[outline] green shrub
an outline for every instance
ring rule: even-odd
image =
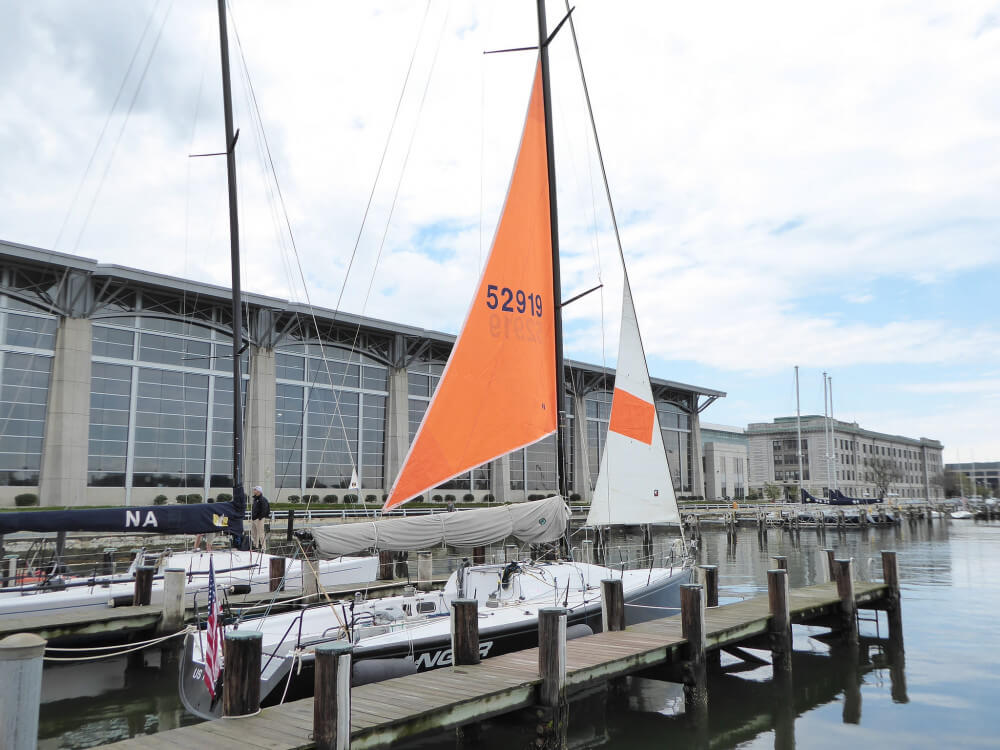
[[[292,504],[298,504],[300,501],[300,497],[297,495],[289,495],[288,498],[288,502]]]
[[[22,507],[37,506],[39,503],[39,498],[37,494],[31,493],[23,493],[15,496],[15,506]]]
[[[471,493],[467,493],[463,495],[463,502],[465,502],[470,503],[475,501],[475,495]]]
[[[365,498],[365,502],[371,504],[376,503],[377,499],[376,495],[372,494],[368,494]]]
[[[315,494],[308,495],[303,495],[303,502],[308,503],[318,503],[320,500],[320,496]]]
[[[183,494],[182,494],[175,496],[175,502],[178,504],[183,504],[187,502],[187,496]]]
[[[528,501],[533,501],[543,499],[543,496],[538,494],[530,494],[527,498]]]
[[[381,497],[381,501],[384,503],[387,499],[388,498],[388,494],[387,493],[383,493]]]
[[[168,499],[166,495],[160,494],[155,497],[153,501],[155,505],[164,505],[167,503]]]
[[[456,499],[455,495],[451,494],[446,494],[443,500],[447,503],[453,503],[457,500]]]
[[[436,494],[432,496],[432,502],[439,503],[443,501],[443,499],[441,495],[440,494]]]
[[[578,493],[572,493],[570,496],[570,501],[573,502],[578,502],[582,499],[580,494]]]
[[[232,494],[226,493],[217,493],[217,502],[231,502],[233,498]]]
[[[191,493],[186,496],[186,504],[198,504],[203,502],[203,498],[201,494],[197,493]]]
[[[492,494],[487,494],[484,498],[485,502],[490,503],[495,502],[495,496]]]
[[[323,497],[323,503],[330,504],[337,503],[338,499],[337,495],[333,494],[328,494]]]
[[[414,503],[423,503],[425,499],[424,495],[421,494],[415,498],[410,502]]]
[[[348,494],[344,496],[344,503],[349,504],[353,504],[358,502],[358,495],[354,494]]]

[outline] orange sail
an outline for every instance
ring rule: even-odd
[[[434,397],[383,508],[387,511],[462,473],[556,432],[557,418],[552,253],[541,66],[536,71],[523,134],[505,205],[479,286]]]

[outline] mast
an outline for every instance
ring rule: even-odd
[[[798,502],[801,502],[803,498],[803,464],[801,426],[800,401],[799,392],[799,368],[796,364],[795,369],[796,403],[797,437],[797,449],[799,470],[798,475],[798,487],[799,491]]]
[[[218,0],[222,81],[223,87],[230,233],[232,290],[233,362],[233,481],[234,499],[243,495],[242,446],[243,441],[241,352],[243,344],[240,273],[239,236],[237,204],[235,149],[236,140],[233,123],[225,0]]]
[[[830,427],[831,449],[832,447],[833,486],[835,491],[839,489],[837,471],[838,461],[834,434],[835,424],[833,413],[833,399],[832,376],[828,376],[829,390],[829,411]]]
[[[823,371],[824,395],[824,435],[826,444],[825,449],[825,453],[827,472],[827,483],[828,493],[832,493],[833,484],[831,470],[831,441],[828,403],[829,405],[827,386],[827,373]]]
[[[547,45],[548,38],[545,10],[545,0],[537,0],[537,8],[546,147],[552,260],[555,348],[557,416],[557,453],[556,458],[559,492],[564,498],[568,498],[565,440],[565,377],[563,359],[563,344],[561,302],[561,289],[555,163],[554,157],[549,64]]]

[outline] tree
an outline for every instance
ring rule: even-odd
[[[769,500],[775,501],[781,496],[781,489],[778,485],[770,483],[766,483],[764,487],[764,493]]]
[[[894,461],[889,458],[883,457],[873,457],[867,460],[867,466],[871,469],[872,477],[876,490],[876,496],[879,498],[885,498],[892,483],[899,481],[903,478],[902,473],[899,469]]]

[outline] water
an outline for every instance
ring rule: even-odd
[[[1000,660],[997,644],[1000,628],[1000,525],[954,521],[892,528],[819,533],[806,530],[797,535],[770,529],[762,546],[754,529],[742,529],[735,550],[728,547],[724,531],[704,531],[700,563],[719,565],[720,597],[731,600],[766,592],[766,570],[774,566],[771,555],[787,555],[792,588],[817,583],[821,548],[834,547],[838,557],[854,557],[858,579],[881,580],[880,549],[898,550],[905,646],[905,669],[892,669],[877,648],[859,663],[851,654],[808,637],[810,630],[795,627],[794,683],[790,697],[779,693],[769,680],[770,666],[711,680],[708,726],[695,726],[683,713],[683,694],[675,684],[637,678],[629,679],[619,692],[600,692],[572,703],[569,747],[636,748],[656,747],[769,748],[837,748],[853,745],[908,748],[997,748],[995,706]],[[39,749],[83,748],[192,723],[176,697],[176,663],[161,660],[160,651],[146,651],[130,662],[127,657],[82,664],[45,667]],[[536,733],[532,716],[524,714],[487,721],[472,746],[495,750],[530,746]],[[413,748],[455,748],[454,731],[408,744]],[[862,622],[862,634],[887,635],[884,616],[877,622]],[[442,552],[435,566],[437,573],[450,566]],[[622,555],[627,560],[637,557],[637,548],[628,545]],[[653,550],[662,555],[668,540],[657,538]]]

